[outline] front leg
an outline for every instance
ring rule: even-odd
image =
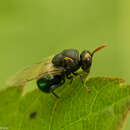
[[[70,93],[68,93],[70,97],[71,93],[72,84],[73,80],[73,76],[71,75],[66,75],[66,78],[70,80],[69,85],[70,83],[69,92]]]
[[[92,92],[88,89],[88,87],[85,83],[85,81],[84,81],[81,73],[77,73],[73,72],[73,75],[78,76],[80,76],[80,79],[83,85],[86,89],[88,93]],[[89,73],[87,73],[86,77],[87,77]]]

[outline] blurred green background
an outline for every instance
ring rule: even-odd
[[[97,47],[103,44],[108,44],[108,47],[96,54],[93,61],[93,65],[90,76],[107,76],[120,77],[125,79],[127,83],[130,83],[129,76],[130,78],[130,62],[129,58],[130,54],[130,40],[129,36],[130,32],[130,1],[126,0],[100,0],[96,1],[84,0],[37,0],[38,1],[30,0],[24,0],[20,1],[16,0],[5,0],[0,2],[0,84],[1,88],[5,87],[5,81],[12,75],[17,71],[26,66],[37,62],[45,57],[51,56],[64,49],[71,48],[75,48],[80,50],[87,49],[91,51]],[[128,122],[126,130],[130,128],[130,126]]]

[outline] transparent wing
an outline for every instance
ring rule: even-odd
[[[28,82],[32,80],[39,79],[46,76],[53,75],[53,74],[60,75],[64,70],[64,68],[60,67],[57,68],[53,66],[52,62],[51,64],[51,59],[47,60],[45,60],[30,66],[25,68],[21,71],[18,72],[7,81],[7,86],[23,86]]]

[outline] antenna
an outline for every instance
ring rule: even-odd
[[[92,56],[97,52],[107,46],[107,44],[105,44],[97,48],[92,52],[91,56]]]

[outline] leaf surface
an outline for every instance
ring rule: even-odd
[[[67,82],[60,88],[55,91],[60,97],[60,99],[56,99],[52,94],[46,94],[37,89],[27,93],[23,96],[21,87],[10,87],[0,92],[0,96],[2,100],[0,100],[0,126],[5,126],[12,130],[53,130],[119,130],[123,126],[123,122],[130,107],[130,87],[125,84],[123,80],[119,79],[99,77],[95,78],[91,78],[87,81],[87,85],[92,92],[88,94],[85,88],[83,86],[78,76],[73,82],[71,89],[69,83]],[[71,95],[68,94],[71,92]]]

